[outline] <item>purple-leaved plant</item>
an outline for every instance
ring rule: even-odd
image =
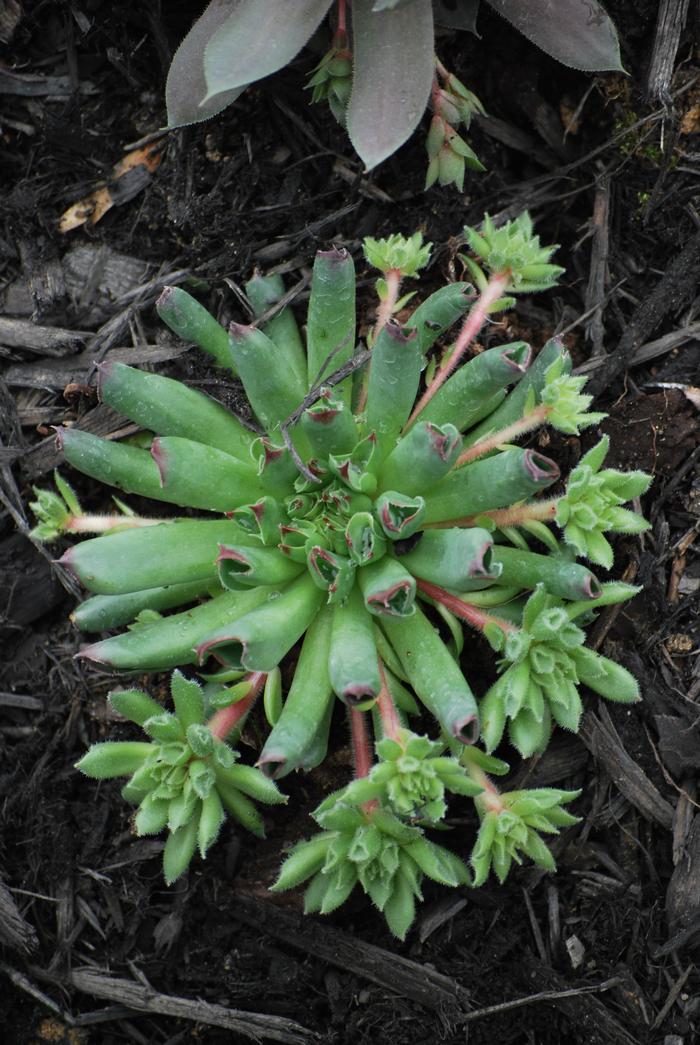
[[[313,102],[327,102],[335,118],[346,128],[353,145],[368,170],[389,157],[413,134],[427,108],[433,112],[426,143],[429,161],[426,188],[437,182],[462,188],[466,169],[485,169],[459,131],[467,132],[474,114],[484,114],[480,101],[435,56],[435,25],[475,32],[480,0],[460,0],[450,6],[436,0],[293,0],[212,0],[180,45],[171,64],[165,91],[170,128],[209,119],[237,99],[247,87],[289,64],[330,15],[335,27],[330,46],[311,74],[307,85]],[[574,68],[590,71],[621,70],[617,32],[598,0],[485,0],[495,10],[551,56]]]

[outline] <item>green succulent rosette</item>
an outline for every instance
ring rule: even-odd
[[[342,797],[330,795],[312,816],[324,830],[313,838],[297,845],[288,856],[272,889],[282,891],[295,887],[310,879],[305,895],[305,912],[328,914],[344,903],[356,886],[360,887],[382,913],[391,932],[402,941],[415,917],[415,900],[422,900],[421,883],[425,876],[443,885],[454,887],[469,884],[470,877],[466,865],[450,851],[430,841],[419,827],[406,824],[390,811],[378,805],[362,808],[347,804]]]
[[[490,804],[488,797],[478,798],[474,801],[480,817],[480,827],[470,861],[474,874],[473,886],[483,885],[492,869],[500,883],[504,882],[514,863],[521,864],[525,856],[545,870],[555,871],[556,865],[550,850],[541,837],[541,833],[555,835],[564,827],[575,825],[580,820],[561,807],[580,796],[580,791],[568,791],[551,788],[541,788],[501,793]]]
[[[206,702],[201,688],[196,681],[187,679],[179,672],[174,672],[170,683],[175,712],[168,711],[140,690],[115,691],[109,697],[115,711],[140,726],[149,738],[148,742],[110,741],[94,744],[76,765],[87,776],[98,780],[126,776],[130,777],[122,791],[123,798],[138,805],[134,820],[134,830],[140,836],[169,832],[162,859],[165,881],[169,886],[186,870],[196,850],[205,858],[228,815],[248,830],[260,836],[264,835],[263,822],[254,802],[277,804],[286,802],[286,798],[260,770],[238,763],[239,753],[213,732],[206,720]],[[219,703],[227,707],[227,695],[219,695]]]
[[[570,731],[578,731],[583,706],[578,686],[584,683],[606,698],[617,702],[632,703],[640,699],[638,682],[624,667],[585,647],[585,633],[571,617],[590,609],[590,603],[571,603],[568,609],[563,602],[547,593],[543,584],[538,586],[523,607],[521,627],[490,623],[484,630],[493,647],[502,655],[499,665],[502,673],[485,695],[480,706],[483,739],[488,752],[493,751],[500,743],[507,722],[509,739],[524,758],[543,750],[548,745],[553,722]],[[618,594],[620,601],[630,596],[624,585]],[[614,601],[615,592],[611,592],[609,602]]]
[[[542,499],[560,481],[560,467],[538,450],[514,446],[510,437],[546,423],[574,432],[599,421],[561,343],[553,338],[536,354],[522,341],[467,353],[490,313],[514,293],[553,286],[560,272],[525,215],[498,228],[491,219],[467,234],[477,289],[463,282],[441,287],[410,310],[398,293],[402,278],[416,278],[431,254],[420,233],[364,241],[365,259],[379,271],[377,320],[371,329],[357,314],[356,266],[342,247],[316,253],[303,324],[289,305],[282,277],[255,274],[244,287],[256,321],[224,328],[187,290],[166,287],[156,307],[169,329],[197,346],[244,388],[252,426],[203,393],[173,379],[113,362],[99,368],[101,400],[143,430],[137,440],[104,440],[75,426],[61,430],[57,439],[68,464],[100,482],[169,507],[142,517],[118,500],[119,516],[86,516],[64,480],[58,480],[59,495],[37,496],[38,536],[49,540],[64,532],[97,534],[72,545],[60,559],[89,593],[72,616],[79,629],[97,634],[78,655],[117,671],[154,672],[186,667],[225,690],[213,698],[177,673],[173,678],[174,713],[165,711],[144,694],[113,697],[115,706],[145,729],[149,741],[97,744],[79,764],[92,777],[129,776],[124,796],[138,804],[134,826],[142,833],[167,829],[166,877],[173,881],[196,851],[206,854],[227,814],[258,834],[263,824],[253,803],[282,800],[272,780],[317,766],[326,758],[336,700],[348,708],[353,737],[374,720],[358,779],[316,811],[322,838],[310,841],[280,881],[286,886],[311,878],[310,909],[331,911],[358,883],[385,914],[393,932],[405,935],[424,874],[451,886],[466,881],[464,867],[425,838],[423,828],[443,825],[451,796],[481,801],[485,785],[459,755],[481,741],[492,752],[506,731],[523,757],[545,748],[553,725],[578,728],[581,683],[613,700],[637,700],[638,685],[625,669],[584,646],[583,627],[599,607],[632,597],[636,588],[600,581],[574,554],[603,562],[597,533],[639,531],[620,501],[643,492],[647,478],[603,470],[601,444],[582,459],[562,497]],[[463,622],[485,634],[499,654],[496,684],[478,701],[459,659],[468,642]],[[253,767],[242,765],[226,737],[260,692],[269,730]],[[409,729],[403,716],[423,713],[423,727]],[[563,546],[546,526],[556,520],[565,529]]]
[[[472,797],[480,793],[481,788],[470,779],[456,758],[445,755],[445,744],[414,733],[402,728],[395,738],[385,737],[376,744],[379,761],[371,770],[369,781],[378,787],[374,796],[401,818],[435,823],[443,819],[447,811],[446,794],[451,793]]]
[[[533,224],[529,214],[523,213],[516,219],[498,227],[487,214],[480,230],[469,227],[464,229],[465,240],[476,260],[468,256],[463,258],[478,286],[486,285],[487,274],[509,271],[508,293],[541,292],[554,286],[564,271],[560,266],[550,263],[557,246],[542,246],[533,228]]]
[[[592,395],[580,394],[586,383],[586,377],[577,377],[565,372],[562,357],[552,363],[545,376],[545,382],[539,398],[546,416],[547,423],[559,431],[571,435],[578,435],[582,429],[598,424],[608,416],[604,413],[591,411]],[[533,395],[530,408],[535,406]]]
[[[563,530],[565,541],[574,548],[577,554],[607,569],[613,565],[613,548],[604,533],[638,534],[649,529],[649,524],[641,515],[620,506],[647,492],[652,477],[641,471],[623,472],[612,469],[601,469],[609,448],[609,438],[605,436],[583,456],[569,476],[565,494],[557,503],[556,521]]]
[[[385,274],[392,270],[399,271],[403,277],[417,277],[419,271],[426,266],[430,258],[432,244],[424,243],[422,232],[416,232],[410,237],[394,234],[382,239],[366,237],[363,242],[364,255],[369,264]]]

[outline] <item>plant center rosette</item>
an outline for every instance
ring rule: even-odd
[[[640,533],[647,523],[620,505],[646,491],[648,476],[602,469],[608,442],[600,440],[564,485],[555,461],[516,442],[545,424],[572,435],[599,421],[560,341],[550,340],[536,356],[524,341],[476,351],[473,343],[490,315],[512,305],[515,294],[550,288],[561,273],[525,215],[497,229],[487,217],[481,230],[465,229],[469,253],[463,260],[475,284],[453,283],[426,297],[400,325],[412,295],[401,290],[430,260],[420,235],[365,241],[365,257],[378,270],[376,323],[358,347],[354,263],[342,248],[317,253],[303,337],[278,277],[255,276],[245,287],[258,322],[224,328],[185,290],[166,287],[157,305],[161,318],[182,337],[195,342],[241,382],[258,426],[252,429],[211,399],[175,380],[112,362],[100,370],[101,399],[149,433],[148,445],[104,440],[73,427],[60,430],[59,441],[68,463],[98,481],[187,510],[180,518],[139,517],[119,500],[114,516],[86,515],[65,480],[57,476],[58,493],[37,490],[35,536],[49,540],[62,533],[99,534],[68,549],[61,560],[92,594],[73,614],[82,631],[126,630],[83,647],[79,655],[123,671],[153,671],[189,666],[201,673],[205,687],[174,675],[172,715],[135,690],[115,704],[147,732],[149,742],[94,745],[79,767],[94,777],[130,775],[124,796],[138,804],[136,831],[171,831],[165,861],[168,881],[185,869],[197,845],[204,856],[227,813],[255,832],[263,827],[253,803],[283,800],[273,781],[324,760],[335,697],[349,708],[356,768],[355,781],[325,800],[314,815],[323,832],[291,853],[277,887],[287,888],[310,877],[307,908],[328,913],[359,884],[383,912],[394,933],[405,936],[424,875],[453,887],[470,881],[467,865],[425,833],[444,818],[450,793],[471,798],[482,825],[472,862],[479,883],[492,865],[501,879],[522,853],[549,868],[552,858],[539,834],[575,822],[561,807],[575,792],[499,792],[492,780],[506,765],[492,755],[505,733],[523,758],[545,749],[555,724],[576,731],[581,713],[580,683],[613,700],[638,700],[638,686],[627,670],[585,647],[582,628],[600,607],[629,598],[636,588],[599,580],[577,555],[608,568],[613,558],[606,532]],[[460,667],[465,623],[480,632],[499,654],[497,680],[479,702]],[[259,694],[271,729],[254,768],[238,764],[234,740]],[[300,643],[291,684],[283,694],[279,664]],[[420,714],[434,725],[435,740],[410,730],[408,718]]]

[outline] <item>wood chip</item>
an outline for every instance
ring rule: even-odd
[[[667,830],[672,830],[674,812],[672,807],[661,795],[637,763],[626,751],[606,708],[600,704],[600,719],[590,712],[585,714],[581,725],[580,736],[593,755],[603,766],[623,796],[647,818],[659,824]]]
[[[290,945],[344,970],[352,972],[391,991],[402,995],[428,1008],[458,1012],[470,1005],[470,995],[462,985],[450,977],[439,973],[434,969],[368,943],[332,927],[323,925],[316,919],[302,916],[236,893],[231,911],[233,918],[262,932],[266,932]]]
[[[700,815],[696,814],[685,845],[685,853],[673,871],[666,894],[666,908],[669,925],[672,932],[688,928],[700,917]]]
[[[130,424],[108,406],[100,404],[84,416],[74,427],[82,431],[107,438],[132,434],[139,430],[139,426]],[[61,464],[64,460],[62,452],[56,447],[56,441],[53,435],[34,446],[20,458],[20,468],[24,479],[33,480]]]
[[[16,364],[8,368],[4,375],[4,380],[7,386],[62,390],[70,383],[83,383],[94,365],[97,353],[94,349],[88,349],[83,352],[67,359],[45,361],[29,364]],[[124,362],[130,365],[140,365],[161,362],[176,358],[190,349],[192,345],[171,343],[118,347],[111,348],[103,357],[103,361],[115,361]]]
[[[38,943],[34,929],[21,914],[12,894],[5,884],[0,879],[0,941],[11,950],[27,955],[35,949]]]
[[[61,357],[78,352],[84,345],[86,338],[90,337],[91,333],[54,327],[42,326],[23,320],[0,317],[0,344],[10,347],[22,349],[44,356]]]
[[[315,1033],[292,1020],[277,1016],[233,1009],[196,999],[166,995],[130,980],[115,977],[96,969],[73,970],[68,977],[68,982],[77,989],[92,996],[107,999],[137,1011],[161,1014],[229,1030],[249,1040],[257,1041],[264,1039],[294,1045],[306,1045],[320,1040]]]

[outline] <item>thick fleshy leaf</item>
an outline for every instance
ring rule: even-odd
[[[101,400],[145,429],[161,435],[172,435],[203,442],[249,463],[254,434],[244,427],[228,410],[207,396],[175,379],[142,371],[119,362],[100,364],[99,394]]]
[[[403,941],[415,917],[415,901],[413,893],[407,878],[400,872],[393,881],[391,894],[383,908],[384,917],[391,932],[399,939]]]
[[[253,544],[254,539],[241,530],[234,521],[226,519],[183,519],[141,528],[128,529],[87,540],[67,550],[61,561],[90,591],[105,595],[121,595],[168,585],[183,584],[215,576],[218,545]]]
[[[198,825],[198,845],[201,855],[204,859],[209,848],[217,838],[225,817],[225,812],[220,797],[216,791],[212,790],[202,803],[202,808]]]
[[[135,826],[137,835],[141,836],[158,833],[164,829],[168,820],[169,803],[161,799],[156,799],[149,793],[141,803],[135,818]]]
[[[198,643],[196,649],[201,661],[212,651],[226,666],[264,672],[272,670],[305,632],[318,613],[322,599],[322,593],[307,571],[289,584],[277,598],[268,600],[229,626],[217,629]]]
[[[94,744],[76,765],[81,772],[94,779],[108,779],[120,776],[130,776],[141,767],[144,761],[152,751],[152,745],[148,743],[124,741],[126,742],[106,742]]]
[[[273,590],[263,586],[249,591],[226,592],[191,609],[140,626],[136,629],[81,648],[78,655],[122,669],[164,670],[184,664],[196,662],[195,646],[203,636],[222,623],[237,619],[267,600]]]
[[[622,70],[618,37],[614,25],[598,0],[526,0],[488,0],[489,5],[510,22],[524,35],[543,50],[564,64],[573,68],[589,71]]]
[[[130,624],[146,609],[157,614],[164,610],[187,605],[197,600],[200,596],[214,594],[218,588],[217,578],[213,575],[198,581],[153,588],[119,595],[96,595],[82,603],[71,615],[72,623],[82,631],[91,632],[105,631]]]
[[[330,839],[329,835],[323,834],[316,836],[309,841],[298,843],[287,858],[275,883],[270,887],[272,891],[283,891],[295,887],[317,872],[325,861]]]
[[[414,328],[418,331],[420,350],[425,355],[435,342],[455,323],[464,315],[470,304],[473,288],[469,283],[460,282],[441,288],[428,297],[411,315],[405,322],[405,327]]]
[[[251,405],[263,426],[270,432],[291,415],[303,398],[306,390],[300,378],[288,368],[279,367],[279,352],[275,344],[260,329],[233,323],[229,328],[231,352]]]
[[[171,681],[171,691],[177,715],[184,729],[192,725],[198,725],[204,722],[204,707],[202,691],[200,686],[195,680],[187,679],[178,671],[174,671]]]
[[[535,450],[514,448],[453,471],[426,495],[425,523],[454,520],[507,506],[547,488],[559,478],[559,469],[556,463]]]
[[[224,806],[231,816],[247,830],[261,838],[265,837],[264,825],[260,814],[252,801],[236,789],[220,781],[217,787],[217,791]]]
[[[194,854],[197,842],[197,832],[198,824],[197,819],[193,817],[189,822],[172,833],[167,840],[163,856],[163,867],[166,884],[171,885],[187,868]]]
[[[229,15],[217,28],[205,48],[204,69],[208,91],[207,100],[212,100],[219,94],[251,83],[271,74],[288,64],[302,48],[315,31],[331,5],[332,0],[295,0],[292,11],[289,0],[219,0],[219,6],[227,7]]]
[[[399,10],[373,11],[373,0],[355,0],[352,7],[354,50],[353,87],[347,111],[347,125],[350,139],[367,168],[371,169],[395,152],[409,137],[415,129],[427,105],[434,72],[433,16],[430,0],[412,0]]]
[[[492,564],[492,539],[486,531],[477,527],[471,527],[466,529],[454,528],[424,531],[417,546],[402,557],[403,563],[415,576],[457,591],[469,591],[482,585],[484,581],[498,578],[500,570]]]
[[[353,259],[344,248],[335,248],[328,251],[318,251],[314,261],[308,315],[307,331],[308,383],[309,387],[329,377],[352,358],[355,348],[356,306],[355,295],[355,269]],[[350,405],[351,383],[346,378],[334,394]]]
[[[344,604],[336,606],[334,611],[328,667],[332,686],[337,695],[350,706],[361,708],[369,706],[379,693],[381,686],[371,617],[365,608],[360,590],[355,585]]]
[[[367,431],[375,433],[377,440],[377,458],[382,458],[392,451],[401,430],[408,419],[418,390],[424,358],[420,346],[420,339],[415,329],[403,329],[392,321],[387,323],[378,336],[373,348],[368,381],[366,416]]]
[[[398,618],[387,615],[382,617],[382,626],[402,664],[418,697],[439,722],[447,734],[466,744],[473,744],[480,734],[476,701],[464,676],[434,627],[419,608],[412,616]]]
[[[488,416],[504,399],[507,386],[521,380],[532,362],[532,349],[527,343],[520,341],[493,348],[481,353],[459,367],[438,391],[420,414],[421,419],[441,425],[451,422],[462,431]]]
[[[227,368],[236,374],[228,344],[228,333],[207,310],[191,295],[181,287],[165,286],[156,303],[156,309],[160,318],[183,340],[195,342],[202,350],[211,355],[218,365]]]
[[[393,489],[410,496],[429,490],[448,474],[458,458],[462,445],[461,435],[451,423],[440,426],[420,420],[392,449],[380,472],[378,488],[382,490]]]
[[[535,589],[539,583],[543,583],[547,591],[562,598],[571,599],[597,599],[602,591],[600,584],[592,573],[580,564],[568,561],[561,556],[544,555],[505,546],[493,548],[493,562],[502,566],[500,582],[506,585]]]
[[[373,0],[373,4],[372,9],[374,12],[378,12],[386,10],[390,10],[401,6],[412,1],[410,0]]]
[[[257,768],[242,764],[236,764],[227,769],[220,768],[216,770],[218,776],[240,791],[257,802],[268,804],[285,804],[288,798],[279,791],[276,785]]]
[[[571,358],[559,338],[551,338],[541,349],[534,362],[530,363],[530,355],[526,352],[522,354],[516,350],[515,354],[509,353],[512,362],[520,361],[520,369],[527,371],[518,377],[516,370],[515,379],[518,383],[501,404],[497,399],[489,410],[480,414],[480,423],[468,433],[465,439],[465,445],[470,446],[487,435],[499,431],[522,418],[533,392],[538,400],[545,385],[545,376],[551,364],[563,356],[563,372],[570,373],[572,365]],[[420,416],[440,422],[441,418],[436,418],[427,410]],[[467,423],[460,424],[451,416],[446,416],[444,420],[453,422],[461,428],[466,427]],[[473,367],[476,361],[472,360],[462,368]],[[523,343],[515,343],[519,348]],[[450,386],[448,381],[444,387]],[[475,424],[473,420],[467,424]]]
[[[136,689],[110,692],[108,700],[116,712],[142,727],[146,720],[161,713],[162,707],[146,693]]]
[[[166,85],[166,98],[168,127],[173,128],[198,122],[213,117],[236,99],[245,88],[246,83],[218,94],[204,103],[207,92],[204,70],[204,51],[212,35],[231,17],[231,5],[229,0],[214,0],[195,23],[176,51],[168,73]]]
[[[606,699],[621,703],[634,703],[640,701],[640,691],[638,682],[626,668],[587,648],[581,648],[575,653],[576,665],[580,680]]]
[[[318,614],[307,631],[291,685],[279,719],[270,733],[260,756],[259,764],[266,775],[277,779],[304,764],[318,737],[322,737],[333,703],[333,694],[329,677],[329,653],[334,607],[325,606]]]
[[[280,365],[289,366],[303,382],[306,377],[306,358],[299,328],[291,308],[287,306],[278,311],[271,319],[264,323],[261,329],[278,347],[280,354]],[[264,276],[256,272],[245,285],[246,293],[257,318],[261,316],[273,306],[278,304],[285,294],[285,283],[279,274]]]

